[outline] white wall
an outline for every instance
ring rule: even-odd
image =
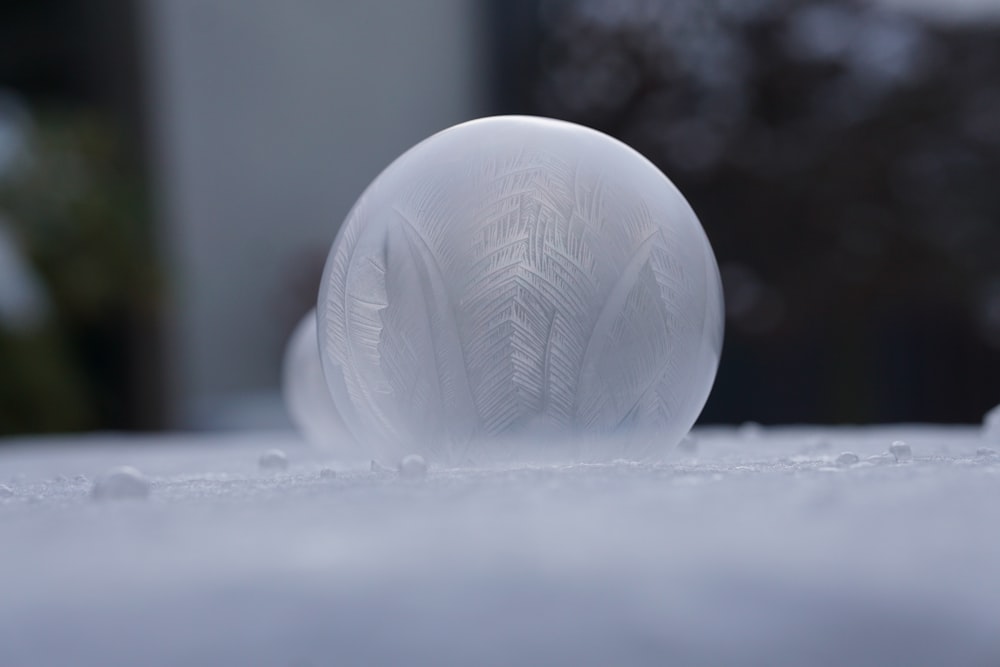
[[[370,180],[399,153],[436,130],[483,113],[485,94],[484,24],[474,0],[398,1],[394,0],[145,0],[152,138],[161,212],[161,239],[172,291],[167,313],[167,367],[174,425],[197,425],[239,399],[276,390],[283,347],[299,310],[306,268],[321,261],[347,211]]]

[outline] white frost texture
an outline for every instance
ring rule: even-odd
[[[667,462],[445,469],[431,465],[424,476],[343,466],[288,433],[84,437],[0,442],[0,664],[4,667],[321,667],[333,666],[772,667],[1000,666],[1000,459],[977,428],[759,429],[752,438],[737,429],[696,430],[688,452]],[[97,501],[87,480],[125,462],[139,468],[149,481],[148,497]],[[272,447],[287,452],[288,470],[260,470],[256,459]],[[910,446],[913,457],[899,462],[887,450],[898,439]],[[845,450],[857,454],[858,462],[838,466],[835,459]]]
[[[397,159],[367,188],[341,228],[325,267],[318,306],[321,354],[329,389],[345,422],[360,441],[372,443],[377,457],[390,463],[409,453],[423,453],[431,463],[462,464],[497,460],[650,458],[672,448],[694,424],[714,381],[722,340],[722,291],[714,255],[697,217],[672,183],[644,157],[615,139],[578,125],[533,117],[494,117],[461,124],[432,136]]]

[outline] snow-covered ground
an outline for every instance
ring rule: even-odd
[[[716,429],[697,432],[696,447],[662,463],[430,471],[425,479],[400,479],[394,472],[345,467],[324,460],[290,433],[133,437],[11,441],[0,447],[0,665],[7,667],[153,665],[846,665],[1000,665],[1000,457],[983,448],[1000,449],[973,428],[888,427],[857,429]],[[151,482],[148,497],[128,500],[92,499],[93,480],[115,465],[139,468]],[[287,452],[288,468],[260,469],[258,458],[271,447]],[[900,460],[887,452],[895,439],[907,442],[913,458],[897,448]]]

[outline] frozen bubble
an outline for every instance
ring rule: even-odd
[[[360,452],[347,431],[330,394],[323,372],[320,356],[315,310],[311,310],[301,320],[288,341],[283,362],[282,390],[285,403],[290,418],[305,440],[314,445],[344,458],[360,458]]]
[[[319,475],[321,479],[334,479],[338,476],[335,470],[331,468],[324,468],[320,470]]]
[[[280,449],[270,449],[265,452],[259,457],[258,462],[260,468],[266,470],[286,470],[289,464],[287,455]]]
[[[148,497],[151,489],[149,480],[135,468],[128,466],[120,466],[108,470],[95,481],[91,491],[92,497],[97,500],[116,499],[139,499]]]
[[[578,458],[578,437],[598,435],[602,451],[587,450],[588,460],[659,456],[672,449],[691,428],[713,385],[722,342],[722,290],[714,255],[697,217],[672,183],[646,159],[623,143],[593,130],[565,122],[529,117],[494,117],[464,123],[434,135],[397,159],[368,187],[343,224],[326,262],[317,309],[320,352],[327,382],[342,419],[360,442],[371,442],[380,461],[391,461],[415,450],[431,460],[461,464],[503,457],[513,439],[542,448],[548,457]],[[659,450],[648,453],[649,433],[654,431]]]
[[[14,495],[14,491],[9,487],[0,483],[0,498],[11,497]]]
[[[82,474],[78,474],[73,477],[73,481],[79,483],[85,483],[89,481],[87,477]]]
[[[404,457],[400,462],[398,468],[399,475],[403,478],[408,479],[421,479],[426,476],[428,468],[426,461],[422,456],[413,454]]]
[[[976,450],[976,456],[982,458],[994,458],[998,457],[997,451],[991,448],[981,447]]]
[[[838,466],[850,466],[858,463],[860,459],[858,455],[852,452],[843,452],[837,457],[835,461]]]
[[[1000,442],[1000,404],[988,412],[984,417],[982,425],[982,434],[985,439]]]
[[[897,462],[906,461],[912,459],[912,452],[910,446],[906,443],[902,441],[894,441],[891,445],[889,449],[890,452]]]
[[[392,472],[391,469],[384,466],[380,464],[376,461],[372,459],[370,466],[370,472],[374,474],[381,475],[387,474]]]

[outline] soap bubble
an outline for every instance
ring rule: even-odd
[[[326,262],[318,305],[321,357],[331,394],[348,428],[385,462],[416,452],[440,464],[506,459],[512,448],[526,458],[601,459],[655,455],[672,449],[691,428],[713,384],[722,342],[722,290],[714,255],[697,217],[672,183],[644,157],[615,139],[582,126],[547,119],[509,116],[474,120],[438,133],[403,154],[374,180],[347,216]]]
[[[317,337],[316,312],[312,310],[302,318],[289,339],[284,357],[282,387],[286,408],[293,423],[307,442],[341,457],[351,459],[362,458],[345,427],[330,395],[323,374]]]

